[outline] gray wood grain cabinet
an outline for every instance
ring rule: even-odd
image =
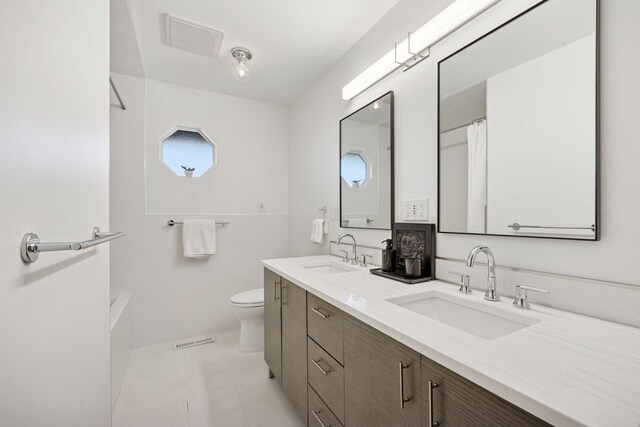
[[[270,370],[270,376],[274,377],[281,383],[282,374],[281,317],[281,304],[280,300],[281,290],[281,286],[280,277],[271,271],[265,268],[264,271],[264,314],[265,318],[264,333],[264,358]]]
[[[511,427],[550,426],[547,423],[411,349],[265,268],[264,272],[265,308],[265,359],[272,375],[277,379],[302,420],[313,427],[411,427],[416,426],[467,427],[472,426]]]
[[[371,427],[380,426],[409,427],[421,425],[420,355],[412,350],[366,324],[348,317],[344,323],[345,418],[345,426],[350,427],[366,426]]]
[[[343,351],[343,316],[342,311],[316,296],[309,293],[307,298],[308,304],[307,310],[308,328],[308,336],[310,337],[340,363],[344,364]]]
[[[280,383],[285,393],[294,406],[301,419],[306,421],[307,417],[307,324],[306,320],[307,300],[307,295],[306,291],[267,269],[264,269],[264,299],[265,323],[264,327],[265,341],[264,358],[270,370],[270,376],[275,377]]]
[[[310,385],[308,388],[308,405],[309,409],[308,418],[308,423],[309,427],[341,427],[342,425],[326,404],[318,395]]]
[[[301,419],[307,420],[307,318],[306,314],[307,306],[307,295],[306,291],[281,277],[281,285],[282,289],[281,298],[282,346],[282,386],[285,393],[296,409]]]
[[[452,427],[482,426],[503,427],[517,427],[550,426],[545,422],[541,420],[470,381],[427,358],[422,356],[421,364],[422,376],[422,384],[423,426],[436,425]]]
[[[338,419],[344,423],[344,405],[345,401],[344,396],[345,389],[344,384],[344,369],[342,365],[310,338],[308,340],[308,383]]]

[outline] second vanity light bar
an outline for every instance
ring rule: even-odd
[[[420,28],[403,41],[350,82],[342,90],[342,99],[350,100],[410,61],[417,57],[428,56],[427,49],[489,8],[501,0],[457,0]]]

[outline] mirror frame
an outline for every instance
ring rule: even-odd
[[[594,236],[589,238],[524,235],[496,234],[486,233],[473,233],[458,231],[442,231],[440,218],[441,212],[441,172],[440,157],[441,149],[440,118],[441,104],[440,93],[441,63],[517,20],[550,0],[544,0],[527,9],[505,22],[442,59],[438,63],[437,92],[437,188],[438,195],[437,222],[437,233],[479,236],[485,236],[546,239],[581,241],[591,242],[600,240],[601,230],[600,205],[600,38],[601,34],[600,27],[600,0],[594,0],[596,4],[595,35],[596,42],[595,47],[595,104],[595,139],[594,143],[595,155],[595,193],[594,197],[595,219],[595,229]]]
[[[395,220],[395,186],[394,177],[395,173],[394,158],[395,120],[394,91],[389,91],[374,99],[355,111],[346,116],[339,121],[339,150],[338,154],[339,168],[338,180],[339,182],[339,222],[340,228],[351,229],[374,230],[391,230]],[[372,104],[389,95],[390,97],[390,223],[388,228],[370,227],[342,227],[342,174],[341,162],[342,154],[342,122],[366,108]]]

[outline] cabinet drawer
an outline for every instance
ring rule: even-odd
[[[309,411],[308,413],[309,427],[343,427],[340,422],[312,388],[309,385],[308,390],[308,405]]]
[[[550,427],[550,425],[534,416],[431,360],[422,355],[421,362],[423,397],[423,415],[426,421],[430,415],[434,421],[443,426],[449,426],[453,427],[475,425],[480,426],[509,427],[513,426],[526,427]],[[431,390],[433,407],[430,407],[429,390],[429,385],[433,385]]]
[[[317,344],[312,339],[308,339],[308,383],[326,404],[341,422],[344,422],[344,368],[332,357]]]
[[[309,293],[307,304],[308,335],[334,358],[341,364],[343,364],[343,313],[338,309],[321,299]]]

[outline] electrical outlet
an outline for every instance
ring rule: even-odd
[[[417,212],[416,219],[420,221],[427,221],[428,217],[428,199],[426,198],[416,199]]]
[[[404,200],[404,219],[408,221],[428,221],[428,198],[419,198],[421,199]]]
[[[265,213],[266,211],[266,203],[264,202],[259,202],[258,205],[258,212],[261,213]]]

